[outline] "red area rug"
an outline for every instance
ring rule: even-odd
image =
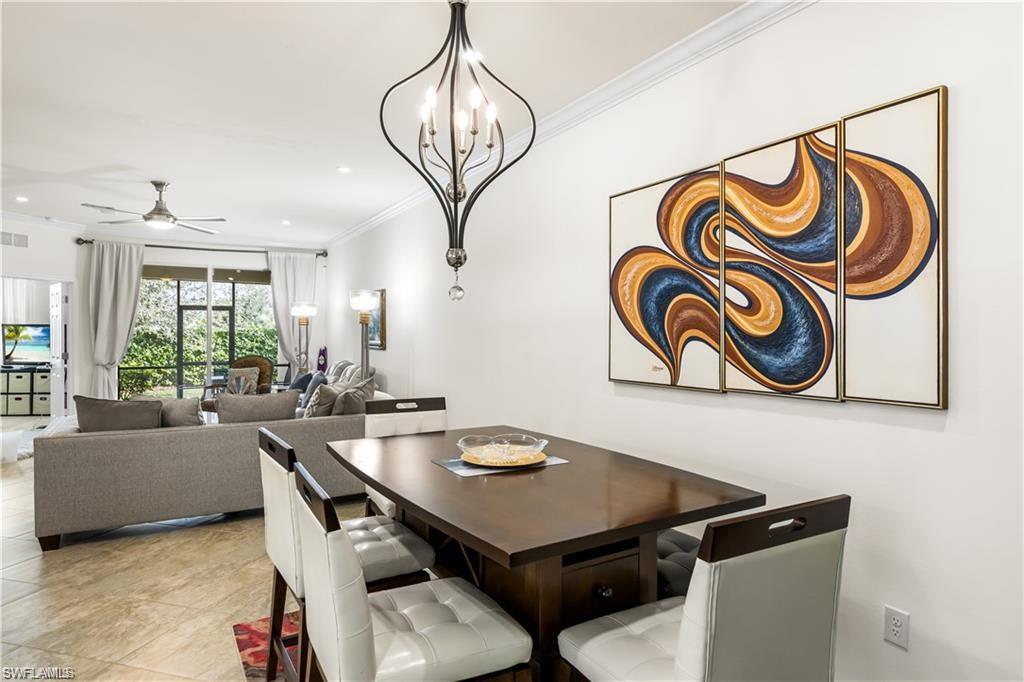
[[[232,625],[243,673],[246,679],[266,679],[266,673],[269,635],[269,616],[252,622]],[[286,614],[283,625],[283,635],[287,636],[297,633],[299,628],[298,617],[298,611]],[[287,650],[293,662],[297,667],[297,646],[292,646]],[[278,674],[282,670],[279,663]]]

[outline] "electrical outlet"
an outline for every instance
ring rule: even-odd
[[[910,613],[888,605],[884,605],[884,640],[904,649],[909,649],[909,643]]]

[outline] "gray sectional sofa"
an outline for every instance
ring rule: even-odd
[[[257,432],[264,425],[292,445],[299,459],[333,497],[364,493],[363,485],[334,461],[326,451],[326,442],[364,437],[365,416],[360,414],[274,421],[67,434],[35,439],[35,532],[44,550],[57,549],[62,534],[118,527],[123,525],[261,508],[262,499]]]

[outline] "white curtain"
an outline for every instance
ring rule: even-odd
[[[316,257],[315,253],[271,252],[267,254],[269,268],[271,272],[271,285],[275,323],[278,335],[280,355],[289,363],[293,373],[298,366],[296,321],[291,317],[290,308],[294,302],[314,302],[316,291]],[[309,331],[312,329],[314,318],[310,323]]]
[[[0,304],[0,320],[7,324],[46,324],[49,320],[49,282],[38,280],[2,277],[2,304]]]
[[[117,399],[117,368],[123,357],[130,341],[138,303],[144,256],[144,247],[139,244],[108,242],[97,240],[93,243],[89,279],[90,322],[94,340],[94,371],[92,395],[99,398]]]

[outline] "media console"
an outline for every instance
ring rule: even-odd
[[[0,416],[47,416],[51,414],[51,377],[49,365],[4,365],[0,370]]]

